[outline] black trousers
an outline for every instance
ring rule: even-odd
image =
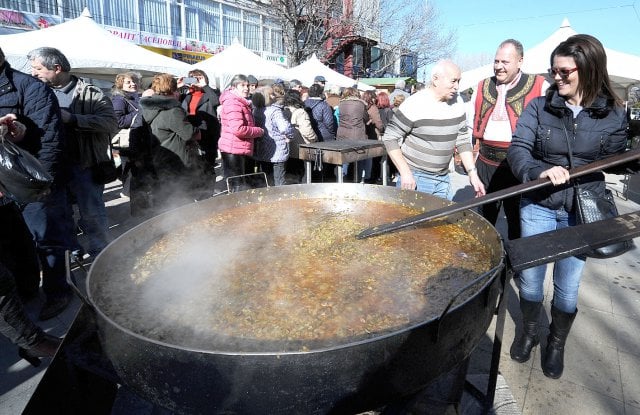
[[[0,334],[6,337],[12,342],[17,345],[24,348],[29,348],[36,344],[43,335],[42,330],[33,323],[26,314],[23,306],[16,292],[14,282],[14,278],[9,269],[0,262]]]
[[[495,225],[501,208],[503,208],[506,216],[508,229],[508,240],[516,239],[521,236],[520,223],[520,196],[515,196],[499,201],[485,204],[480,207],[480,214],[493,225]],[[486,193],[490,193],[520,184],[518,180],[513,174],[506,160],[504,160],[497,166],[491,165],[478,158],[476,162],[479,177],[485,187]]]
[[[6,205],[0,206],[0,260],[8,270],[15,278],[15,284],[19,294],[29,296],[37,292],[40,285],[40,268],[35,243],[33,237],[24,220],[22,214],[19,209],[13,202]]]
[[[248,173],[247,169],[248,157],[241,155],[234,154],[223,152],[221,152],[223,171],[223,175],[225,180],[230,177],[244,175]],[[234,192],[245,190],[251,188],[251,187],[246,178],[241,178],[239,179],[233,179],[230,183],[231,191]]]

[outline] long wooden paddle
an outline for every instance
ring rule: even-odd
[[[450,205],[441,208],[426,212],[400,220],[366,229],[356,236],[358,239],[362,239],[395,231],[404,228],[412,226],[431,220],[439,218],[482,205],[525,193],[530,191],[550,185],[551,181],[547,178],[530,181],[463,202]],[[640,149],[635,149],[581,166],[573,169],[569,171],[571,179],[600,171],[604,169],[629,162],[634,160],[640,158]]]

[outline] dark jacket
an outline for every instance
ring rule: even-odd
[[[627,118],[623,108],[614,106],[603,97],[598,97],[590,107],[584,108],[575,119],[571,110],[566,106],[564,98],[558,95],[556,87],[551,87],[546,97],[539,97],[530,102],[519,119],[507,157],[514,175],[523,182],[538,179],[542,172],[554,166],[569,166],[567,135],[571,144],[573,156],[573,167],[578,167],[614,154],[625,151],[627,136]],[[570,213],[573,209],[573,201],[574,195],[572,182],[564,185],[546,187],[526,194],[525,197],[545,207],[552,209],[559,209],[563,207]],[[595,173],[578,179],[581,186],[603,194],[605,186],[603,173]]]
[[[317,134],[319,134],[320,141],[334,141],[336,138],[336,131],[337,127],[335,122],[335,118],[333,114],[333,110],[326,101],[320,98],[309,98],[304,101],[305,106],[311,110],[313,120],[312,123]]]
[[[217,153],[217,147],[220,136],[220,123],[217,116],[217,109],[220,104],[219,95],[214,89],[206,85],[203,89],[203,94],[198,103],[195,114],[188,115],[189,120],[194,126],[200,128],[201,134],[200,147],[207,153]],[[189,114],[189,105],[192,98],[192,94],[187,94],[182,102],[182,108]]]
[[[139,94],[120,90],[121,89],[113,89],[111,99],[115,115],[118,121],[118,127],[121,129],[131,128],[134,117],[138,114],[139,106]]]
[[[156,168],[181,169],[180,162],[185,166],[189,167],[194,160],[191,146],[195,146],[195,142],[192,138],[198,129],[187,121],[185,112],[181,107],[179,101],[172,96],[155,95],[147,97],[141,97],[140,105],[144,119],[151,127],[152,134],[157,141],[154,150],[154,164]],[[160,153],[164,157],[159,157]],[[160,159],[165,160],[160,163]]]
[[[57,182],[67,177],[63,168],[64,141],[61,132],[61,122],[59,105],[56,96],[49,87],[34,77],[12,69],[7,62],[0,68],[0,116],[12,113],[16,114],[19,121],[27,126],[26,137],[17,144],[38,158],[45,168],[54,178]]]

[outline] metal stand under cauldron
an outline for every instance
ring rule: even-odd
[[[111,414],[115,407],[124,405],[135,406],[126,408],[128,414],[139,413],[167,414],[165,410],[152,405],[145,408],[145,401],[127,394],[111,364],[104,354],[98,340],[95,318],[87,306],[82,305],[60,349],[48,368],[25,409],[24,414],[83,414],[89,412],[96,414]],[[490,372],[487,389],[484,393],[467,383],[464,387],[483,403],[484,413],[488,413],[492,408],[495,396],[506,311],[506,288],[512,272],[548,263],[567,257],[581,254],[592,248],[603,246],[640,236],[640,212],[634,212],[611,219],[587,225],[582,225],[511,241],[506,245],[508,265],[501,274],[502,292],[499,298]]]

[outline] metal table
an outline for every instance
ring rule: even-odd
[[[343,183],[343,164],[356,162],[356,167],[354,170],[354,181],[357,181],[358,174],[357,161],[378,157],[386,155],[384,144],[380,141],[376,140],[334,140],[336,141],[319,142],[299,144],[299,158],[305,161],[305,166],[307,183],[311,183],[311,163],[314,162],[318,165],[325,163],[336,165],[338,166],[338,182]],[[387,161],[385,157],[382,163],[383,185],[387,185]]]

